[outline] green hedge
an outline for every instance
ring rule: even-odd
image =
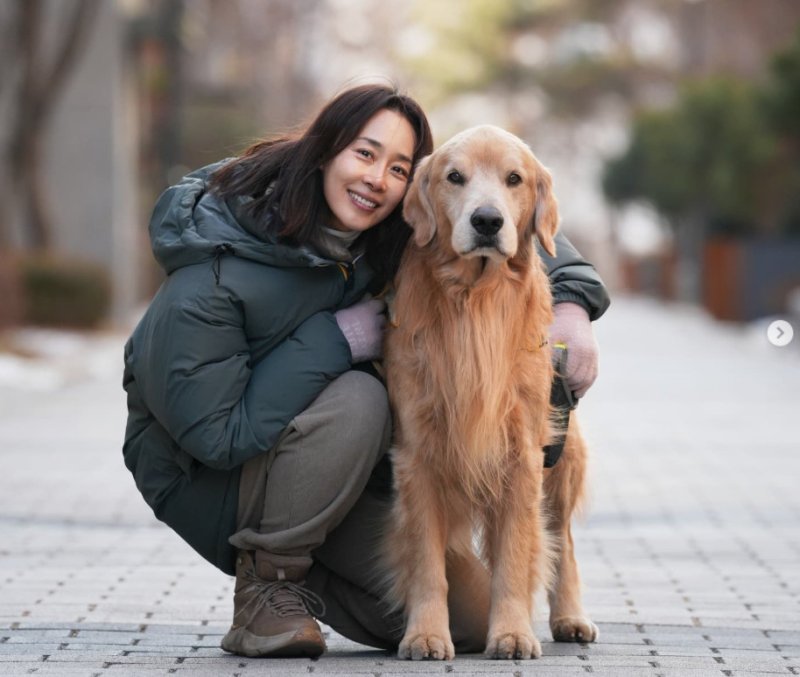
[[[88,328],[95,327],[108,316],[111,304],[111,281],[109,271],[103,266],[90,262],[68,258],[60,255],[27,255],[19,260],[19,271],[23,300],[23,318],[26,323],[39,325],[78,328]]]

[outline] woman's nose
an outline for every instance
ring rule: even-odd
[[[373,191],[378,192],[383,192],[386,187],[385,175],[382,173],[373,172],[365,175],[363,178],[364,183]]]

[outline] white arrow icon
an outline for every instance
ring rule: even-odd
[[[791,324],[784,320],[776,320],[771,322],[767,331],[767,337],[771,344],[777,347],[783,347],[787,345],[792,341],[794,332]]]

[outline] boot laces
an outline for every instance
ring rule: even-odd
[[[311,614],[316,617],[324,616],[326,609],[323,600],[315,593],[296,583],[287,580],[265,581],[257,576],[254,572],[247,572],[246,577],[249,588],[255,592],[236,614],[237,617],[250,607],[250,614],[245,624],[250,623],[259,613],[263,609],[267,607],[277,616],[282,617]]]

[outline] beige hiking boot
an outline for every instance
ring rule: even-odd
[[[324,604],[318,596],[301,586],[312,561],[307,557],[286,557],[260,552],[239,551],[237,557],[233,625],[220,644],[225,651],[244,656],[297,657],[317,657],[325,651],[326,645],[319,626],[311,614],[324,615]]]

